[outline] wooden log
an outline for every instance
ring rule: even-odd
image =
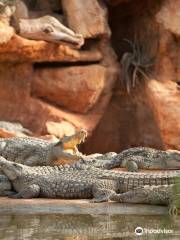
[[[106,9],[104,5],[100,5],[99,1],[95,0],[85,0],[87,1],[81,0],[62,0],[62,4],[67,20],[69,27],[77,33],[78,33],[82,34],[84,38],[95,38],[104,35],[110,36],[110,30],[107,21],[107,16]]]

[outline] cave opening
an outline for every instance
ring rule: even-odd
[[[109,23],[112,33],[111,42],[112,40],[112,45],[118,57],[118,60],[120,64],[120,73],[119,78],[116,82],[111,100],[103,116],[98,125],[86,142],[81,148],[82,151],[87,154],[98,152],[104,153],[113,151],[117,152],[132,147],[141,146],[145,146],[163,149],[164,145],[162,140],[160,131],[154,115],[154,112],[147,96],[146,82],[148,81],[148,77],[147,78],[143,77],[143,80],[138,83],[127,92],[122,83],[122,65],[121,61],[124,54],[131,52],[132,45],[136,40],[148,50],[148,58],[154,58],[154,65],[155,63],[159,45],[159,26],[155,21],[155,16],[164,1],[138,0],[134,1],[125,1],[120,4],[113,6],[109,3],[119,1],[109,1],[108,9],[109,11]],[[153,75],[149,77],[153,77],[156,73],[156,69],[153,69]]]

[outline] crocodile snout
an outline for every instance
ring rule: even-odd
[[[19,35],[25,38],[36,40],[43,40],[56,43],[63,42],[81,47],[84,43],[84,39],[82,35],[74,32],[72,30],[65,26],[59,21],[54,17],[47,15],[46,16],[34,19],[20,19],[19,22]]]

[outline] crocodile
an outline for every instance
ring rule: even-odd
[[[71,163],[78,160],[82,158],[82,154],[77,150],[77,145],[84,141],[84,140],[87,135],[87,131],[83,130],[78,131],[73,135],[69,136],[65,136],[57,142],[49,142],[49,141],[33,137],[25,137],[1,138],[0,141],[0,155],[4,157],[8,160],[33,166],[40,165],[56,165],[66,163]]]
[[[10,196],[14,198],[34,198],[38,197],[72,199],[91,199],[91,202],[106,202],[110,200],[118,202],[137,203],[168,205],[171,201],[175,179],[178,175],[178,172],[153,173],[140,173],[118,172],[100,169],[90,166],[77,163],[72,166],[43,166],[33,167],[20,164],[9,161],[2,157],[0,157],[0,166],[3,172],[11,182],[16,193]]]
[[[0,121],[0,137],[4,137],[3,138],[18,136],[18,137],[23,136],[32,135],[32,132],[29,130],[23,127],[20,123],[16,122],[10,122],[4,121]]]
[[[12,188],[12,186],[9,180],[5,175],[1,174],[0,175],[0,196],[6,196],[7,194],[7,193],[11,192]]]
[[[66,43],[71,44],[71,46],[81,47],[84,43],[84,39],[82,35],[81,34],[77,34],[70,29],[64,25],[56,18],[50,15],[46,15],[38,18],[29,19],[29,13],[28,9],[26,5],[23,1],[19,0],[9,1],[1,2],[1,11],[4,11],[4,15],[7,15],[7,19],[11,19],[10,23],[12,27],[14,27],[16,33],[22,37],[25,38],[33,40],[42,40],[50,42],[59,43],[63,42]],[[8,14],[5,13],[7,12]]]
[[[105,169],[110,169],[118,167],[127,168],[127,170],[133,172],[137,172],[139,168],[140,169],[180,169],[180,151],[174,150],[170,150],[164,151],[146,147],[134,147],[136,148],[131,148],[123,151],[118,154],[114,152],[110,152],[103,155],[104,154],[94,154],[86,156],[83,157],[87,164],[92,165],[95,167]]]

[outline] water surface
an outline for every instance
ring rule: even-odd
[[[163,239],[180,239],[180,217],[158,216],[145,216],[123,215],[99,215],[95,216],[87,215],[71,215],[51,214],[49,215],[0,215],[0,239],[3,240],[70,240],[85,240],[108,239],[106,240],[115,239]],[[144,228],[152,230],[169,230],[172,232],[163,234],[153,233],[144,234],[140,237],[134,233],[136,227],[138,226]]]

